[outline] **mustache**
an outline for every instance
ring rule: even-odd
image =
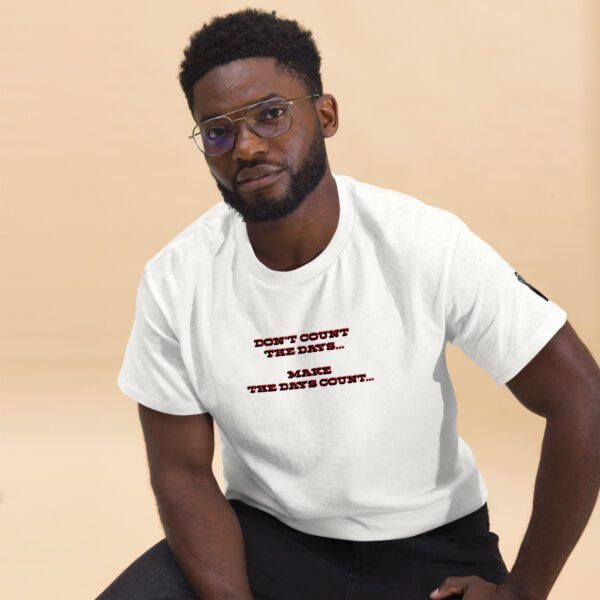
[[[266,165],[273,166],[282,169],[288,169],[287,165],[271,161],[259,160],[248,161],[240,162],[235,176],[236,178],[242,170],[259,166]]]

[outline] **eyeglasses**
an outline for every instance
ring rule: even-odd
[[[288,132],[292,125],[292,119],[291,104],[311,98],[319,98],[320,94],[315,93],[308,96],[287,100],[282,98],[271,98],[205,121],[194,127],[192,134],[187,139],[193,139],[199,150],[208,156],[218,156],[224,154],[233,148],[237,134],[236,121],[244,120],[250,129],[257,135],[263,138],[272,138],[280,136]],[[243,116],[232,120],[228,115],[243,112]]]

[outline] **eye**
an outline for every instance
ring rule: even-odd
[[[226,135],[228,131],[226,127],[219,125],[221,126],[215,126],[209,127],[205,130],[204,134],[207,139],[211,140],[215,140]]]
[[[261,112],[260,119],[262,121],[271,121],[276,120],[281,117],[284,112],[285,112],[285,108],[278,106],[273,106]]]

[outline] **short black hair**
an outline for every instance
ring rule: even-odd
[[[309,93],[323,94],[320,70],[321,58],[311,32],[300,25],[297,21],[278,17],[275,11],[268,12],[260,9],[248,8],[214,18],[200,29],[191,35],[189,44],[184,51],[184,58],[180,64],[179,81],[185,94],[189,108],[193,112],[193,85],[213,68],[242,58],[263,57],[272,57],[276,59],[276,63],[304,85]]]

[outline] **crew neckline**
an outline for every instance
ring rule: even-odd
[[[355,209],[353,196],[348,187],[347,177],[332,173],[337,187],[339,202],[339,211],[338,222],[335,232],[325,249],[311,261],[294,270],[288,271],[279,271],[271,269],[265,265],[256,257],[248,236],[245,223],[237,213],[234,214],[234,227],[236,243],[244,265],[250,273],[259,279],[271,284],[292,284],[308,280],[328,268],[338,257],[349,237],[353,225]]]

